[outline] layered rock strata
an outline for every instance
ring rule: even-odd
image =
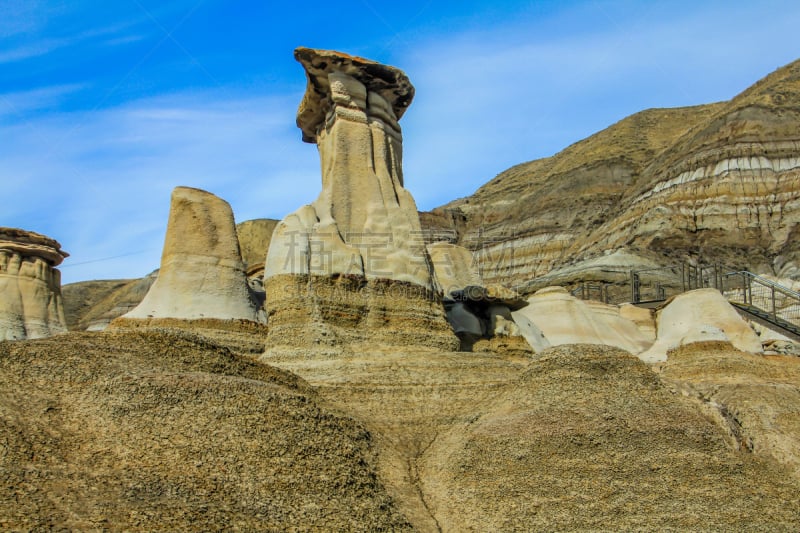
[[[694,260],[796,278],[800,272],[800,250],[797,237],[800,223],[800,60],[778,70],[728,102],[686,108],[646,110],[631,116],[549,158],[521,164],[500,174],[469,197],[436,209],[423,217],[431,232],[452,233],[456,242],[474,250],[485,280],[506,283],[530,294],[542,285],[526,286],[530,280],[576,265],[585,265],[591,280],[607,273],[593,260],[617,249],[635,257],[630,267],[654,261],[663,266]]]
[[[12,228],[0,228],[0,340],[13,340],[42,338],[67,331],[61,293],[61,279],[59,270],[55,268],[68,256],[57,241],[38,233]]]
[[[298,349],[299,343],[321,346],[375,339],[381,342],[405,344],[413,340],[433,347],[450,348],[456,342],[436,295],[415,202],[403,185],[401,130],[398,121],[413,98],[414,90],[405,74],[398,69],[336,52],[298,48],[294,55],[306,71],[308,85],[296,119],[305,141],[317,143],[321,161],[322,191],[314,203],[302,207],[279,222],[272,237],[265,265],[266,304],[270,325],[268,349]],[[405,331],[418,325],[424,330]],[[304,333],[287,337],[292,332]]]

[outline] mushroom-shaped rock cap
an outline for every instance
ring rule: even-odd
[[[413,99],[414,88],[405,73],[399,69],[362,58],[334,51],[298,47],[294,52],[294,57],[305,69],[308,81],[306,91],[298,110],[297,124],[303,133],[303,142],[316,143],[317,128],[325,119],[330,106],[330,83],[328,79],[329,73],[337,71],[352,76],[364,85],[368,91],[378,93],[392,106],[395,116],[399,120]]]
[[[8,250],[26,257],[38,257],[44,260],[52,266],[58,266],[69,254],[62,250],[59,242],[47,236],[34,232],[16,228],[0,227],[0,250]]]

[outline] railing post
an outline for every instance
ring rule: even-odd
[[[631,299],[632,303],[638,303],[640,299],[640,292],[639,275],[633,270],[630,271],[631,281]]]
[[[686,267],[685,263],[681,263],[681,280],[682,292],[686,292]]]
[[[772,312],[773,320],[777,320],[776,300],[775,297],[775,287],[771,285],[771,296]]]

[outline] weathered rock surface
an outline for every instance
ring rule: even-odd
[[[475,268],[472,253],[465,248],[445,242],[437,242],[426,246],[433,266],[435,287],[443,296],[447,319],[453,330],[460,339],[462,351],[473,351],[480,338],[486,341],[478,345],[477,349],[495,351],[499,349],[510,349],[528,353],[532,347],[526,342],[510,313],[528,304],[516,291],[497,285],[486,286]]]
[[[365,348],[377,345],[402,347],[419,346],[449,350],[458,349],[459,342],[446,320],[442,303],[436,294],[419,285],[389,280],[367,280],[361,277],[341,276],[337,277],[290,275],[270,277],[266,284],[266,302],[270,310],[267,346],[263,361],[270,362],[298,357],[338,357],[345,353],[357,353]]]
[[[436,288],[447,298],[452,298],[455,291],[461,291],[470,286],[483,286],[483,281],[478,271],[472,252],[464,247],[445,242],[436,242],[426,246],[429,254],[435,275]]]
[[[634,321],[622,316],[619,307],[595,302],[588,302],[577,299],[561,287],[550,287],[538,291],[528,299],[528,306],[513,312],[514,319],[521,324],[532,324],[535,328],[522,327],[522,331],[532,346],[542,345],[541,334],[546,341],[544,346],[556,346],[568,344],[598,344],[617,347],[633,354],[637,354],[649,348],[654,340],[640,329]]]
[[[13,228],[0,228],[0,340],[36,339],[67,331],[61,293],[61,280],[60,273],[56,268],[68,255],[55,240],[37,233]]]
[[[143,299],[156,279],[158,270],[143,278],[131,280],[103,280],[80,282],[65,285],[62,290],[67,327],[71,330],[103,330],[113,320],[134,309]],[[236,229],[245,269],[252,294],[258,300],[260,296],[263,304],[263,275],[264,261],[272,234],[278,221],[270,219],[254,219],[237,224]]]
[[[191,334],[168,334],[152,332],[71,333],[52,339],[0,344],[0,434],[4,435],[0,463],[0,529],[7,531],[70,530],[102,530],[171,531],[206,530],[289,531],[293,530],[390,531],[412,529],[376,475],[375,440],[359,422],[323,406],[310,386],[293,375],[234,355]]]
[[[177,187],[173,192],[163,252],[158,277],[140,304],[123,317],[129,319],[210,319],[259,321],[257,306],[250,294],[244,270],[232,212],[228,203],[208,192],[186,187]]]
[[[612,347],[574,345],[557,347],[530,359],[486,352],[470,354],[398,349],[382,351],[367,347],[356,353],[326,360],[294,358],[276,364],[305,378],[328,401],[365,423],[380,450],[378,471],[388,490],[415,528],[422,531],[490,531],[596,529],[791,529],[800,519],[796,506],[779,501],[799,502],[800,478],[793,478],[768,455],[756,456],[736,450],[727,428],[713,422],[702,407],[670,391],[641,361]]]
[[[657,312],[657,340],[646,352],[641,354],[642,359],[649,362],[665,361],[669,350],[695,342],[716,341],[728,341],[737,349],[757,354],[762,351],[761,342],[754,332],[737,312],[716,289],[697,289],[674,297],[664,308]]]
[[[757,444],[750,455],[725,423],[699,402],[673,393],[641,362],[615,348],[579,345],[556,347],[533,358],[484,353],[468,354],[430,350],[382,350],[367,346],[361,351],[329,359],[297,358],[276,363],[310,382],[236,355],[189,332],[70,333],[57,339],[0,344],[0,422],[8,439],[1,466],[0,526],[6,529],[125,527],[130,529],[189,528],[284,530],[299,527],[346,530],[488,531],[538,529],[747,529],[792,530],[800,520],[800,477],[786,474],[797,439],[789,388],[781,384],[798,382],[780,361],[758,374],[762,389],[732,387],[739,395],[735,417],[746,422],[751,391],[771,391],[754,418],[760,425],[745,424]],[[713,361],[699,361],[688,371],[702,383],[705,367],[718,369],[721,384],[733,358],[728,354]]]
[[[424,214],[427,229],[441,234],[452,233],[456,242],[476,251],[483,277],[489,282],[501,282],[531,292],[542,285],[525,288],[526,283],[560,268],[598,258],[609,251],[622,250],[638,258],[628,266],[654,261],[660,265],[680,263],[690,258],[794,278],[798,277],[800,196],[800,60],[779,69],[728,102],[685,108],[647,110],[629,117],[592,136],[569,147],[553,157],[525,163],[505,171],[470,196]],[[595,265],[593,279],[604,276],[602,265]]]
[[[265,278],[285,274],[335,275],[339,274],[363,276],[368,279],[389,279],[417,284],[432,289],[430,269],[415,203],[411,195],[403,186],[402,163],[402,139],[397,113],[410,103],[414,91],[405,75],[397,69],[338,53],[300,48],[294,54],[306,70],[309,84],[298,114],[298,126],[303,130],[304,140],[318,143],[322,173],[322,191],[317,200],[283,219],[276,230],[267,256]],[[389,89],[384,89],[385,79],[393,81]]]
[[[427,506],[442,531],[686,530],[771,529],[783,530],[795,528],[800,518],[799,506],[783,501],[800,502],[796,478],[786,475],[785,469],[770,460],[732,450],[725,432],[688,400],[669,391],[642,361],[613,347],[578,345],[551,348],[534,357],[518,381],[507,384],[499,394],[477,406],[472,418],[438,434],[416,464]]]
[[[787,472],[800,479],[800,368],[800,359],[788,356],[762,356],[736,350],[728,343],[707,342],[683,346],[669,352],[667,361],[659,366],[662,378],[671,383],[683,394],[694,399],[707,413],[711,414],[728,433],[736,447],[759,456],[773,458],[783,465]]]
[[[445,349],[457,342],[440,311],[441,303],[436,301],[430,265],[414,200],[403,186],[402,163],[402,137],[398,120],[413,98],[413,88],[403,72],[395,68],[335,52],[298,48],[294,55],[306,71],[308,86],[296,119],[306,142],[317,142],[321,159],[322,191],[316,200],[284,218],[275,229],[266,260],[264,280],[270,329],[269,351],[295,341],[315,347],[373,338],[404,343],[412,338]],[[401,332],[406,326],[427,323],[427,336],[420,331]],[[405,301],[392,299],[391,290],[405,296]],[[304,331],[302,335],[286,336]]]

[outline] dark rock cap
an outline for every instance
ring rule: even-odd
[[[8,250],[26,257],[38,257],[46,261],[52,266],[58,266],[69,254],[62,250],[59,242],[47,236],[34,232],[16,228],[0,227],[0,250]]]
[[[463,289],[451,292],[449,299],[456,301],[466,302],[466,301],[505,305],[512,311],[520,309],[528,305],[528,301],[513,290],[497,285],[492,284],[487,287],[472,285],[468,286]]]
[[[391,106],[398,120],[399,120],[413,99],[415,91],[407,76],[402,70],[366,59],[334,51],[298,47],[294,52],[294,57],[305,69],[308,81],[306,91],[297,113],[297,124],[303,134],[303,142],[316,143],[316,134],[318,126],[324,121],[330,106],[328,73],[338,71],[350,75],[366,86],[367,91],[380,94]]]

